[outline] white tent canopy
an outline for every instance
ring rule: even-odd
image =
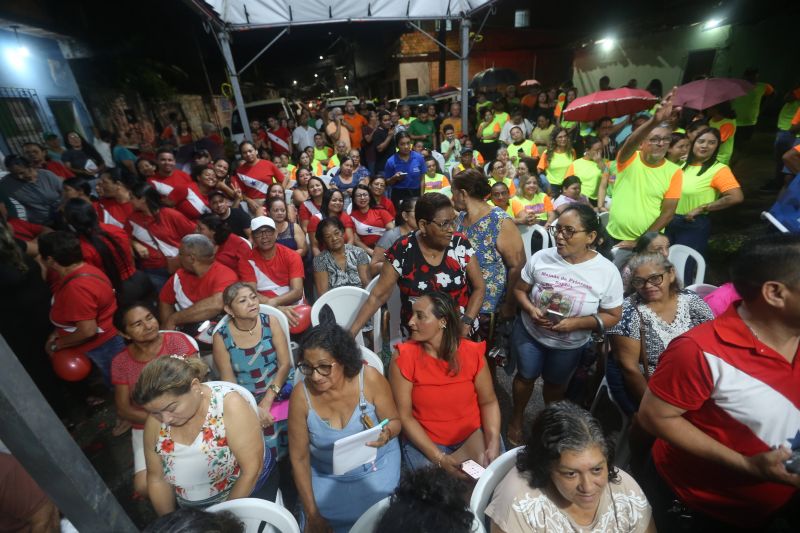
[[[466,17],[496,0],[204,0],[194,0],[211,8],[221,22],[229,26],[233,30],[353,21],[385,21],[439,19],[456,19]]]
[[[266,28],[283,28],[282,32],[263,48],[242,70],[251,64],[292,26],[333,23],[405,21],[441,46],[439,42],[420,28],[414,21],[426,20],[459,19],[461,34],[461,54],[448,50],[461,61],[462,103],[468,102],[468,69],[470,16],[499,0],[185,0],[208,18],[217,31],[217,38],[229,72],[237,109],[246,138],[252,138],[238,79],[240,72],[236,68],[230,46],[230,32]],[[462,113],[462,129],[467,130],[466,107]]]

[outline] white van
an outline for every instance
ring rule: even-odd
[[[277,117],[282,110],[288,118],[295,119],[295,115],[290,102],[283,98],[275,99],[261,100],[244,104],[249,123],[258,119],[266,128],[266,121],[269,116]],[[244,139],[244,134],[237,108],[234,107],[231,119],[231,129],[232,137],[235,143],[240,144]]]

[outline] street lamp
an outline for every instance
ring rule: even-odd
[[[615,38],[607,37],[596,41],[595,40],[595,44],[600,45],[601,49],[606,52],[611,51],[615,47],[616,43]]]
[[[702,28],[703,31],[706,31],[719,27],[723,21],[723,19],[719,18],[712,18],[705,22]]]
[[[17,31],[18,27],[17,25],[10,26],[14,33],[16,42],[16,46],[9,46],[4,50],[4,54],[7,61],[15,70],[24,70],[26,65],[26,59],[31,56],[29,49],[21,44],[19,38]]]

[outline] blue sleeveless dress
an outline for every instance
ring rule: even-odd
[[[342,429],[334,429],[324,422],[314,410],[307,390],[304,383],[303,388],[308,404],[307,422],[310,444],[310,459],[314,497],[321,515],[325,518],[336,533],[347,533],[360,516],[371,506],[391,494],[399,483],[401,456],[397,437],[392,440],[388,444],[378,449],[374,464],[362,465],[342,475],[333,475],[333,450],[335,441],[365,430],[360,418],[365,414],[370,417],[376,426],[380,421],[375,411],[375,407],[365,400],[363,382],[364,368],[359,376],[359,404],[355,409],[347,425]]]

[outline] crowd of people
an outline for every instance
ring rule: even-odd
[[[686,286],[670,257],[669,246],[681,243],[705,256],[711,231],[709,213],[733,207],[745,199],[731,167],[737,120],[729,103],[705,111],[678,109],[654,79],[659,104],[638,115],[578,124],[562,119],[563,108],[578,95],[573,87],[550,91],[536,85],[522,97],[513,85],[497,96],[480,93],[463,132],[460,106],[387,109],[348,102],[344,109],[302,110],[297,119],[277,116],[251,122],[253,138],[239,143],[237,158],[226,158],[199,144],[180,162],[175,147],[189,142],[181,122],[164,129],[161,147],[148,155],[112,148],[110,162],[77,132],[68,132],[62,152],[34,142],[4,160],[8,174],[0,180],[0,282],[13,306],[3,306],[2,333],[52,407],[69,424],[63,395],[96,406],[112,389],[117,416],[114,435],[131,435],[134,489],[161,517],[152,532],[178,519],[206,521],[199,509],[243,496],[275,500],[279,487],[306,532],[346,532],[371,505],[391,497],[379,531],[412,530],[421,519],[436,522],[442,531],[468,531],[474,519],[463,503],[473,488],[463,466],[468,460],[486,467],[508,450],[519,447],[515,465],[495,489],[486,513],[492,531],[735,531],[797,521],[799,469],[790,459],[800,448],[800,371],[795,360],[800,338],[800,238],[775,234],[746,243],[732,262],[729,282],[704,299]],[[400,296],[401,343],[371,348],[385,354],[386,375],[363,363],[356,337],[396,291]],[[377,278],[348,330],[328,321],[298,332],[308,305],[329,291],[348,286],[365,288]],[[335,442],[378,426],[376,459],[343,473],[335,472]],[[613,439],[587,408],[603,375],[614,403],[632,424]],[[512,408],[503,425],[497,394],[497,372],[512,374]],[[540,377],[545,408],[526,426],[525,412]],[[615,465],[615,446],[625,439],[631,455]],[[800,110],[787,122],[781,124],[800,132]],[[522,242],[532,226],[541,229],[532,244]],[[794,151],[791,147],[784,174],[793,174]]]

